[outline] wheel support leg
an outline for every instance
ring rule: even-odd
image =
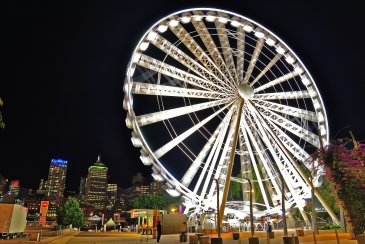
[[[235,155],[236,147],[238,139],[241,116],[242,110],[244,104],[244,100],[245,99],[241,98],[238,106],[236,123],[235,125],[235,129],[232,142],[230,156],[228,167],[227,169],[226,180],[223,193],[222,200],[220,207],[219,216],[219,221],[218,225],[220,228],[224,214],[225,207],[227,200],[227,196],[228,194],[231,177],[234,159]]]

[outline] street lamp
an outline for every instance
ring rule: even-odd
[[[255,236],[254,235],[254,231],[253,216],[253,209],[252,192],[252,184],[250,179],[243,177],[242,178],[248,181],[249,185],[249,193],[250,209],[250,221],[251,233],[251,237]]]
[[[284,236],[288,236],[287,225],[286,218],[285,201],[285,188],[283,176],[281,172],[279,172],[279,175],[281,183],[281,196],[282,212],[283,228],[283,232]]]
[[[218,179],[215,179],[217,187],[216,190],[217,188],[217,228],[218,238],[221,238],[220,222],[219,203],[219,184]]]

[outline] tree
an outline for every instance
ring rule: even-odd
[[[332,186],[336,193],[339,203],[343,206],[347,220],[353,227],[353,231],[355,235],[363,233],[365,229],[365,215],[364,217],[365,209],[365,144],[359,144],[358,142],[354,141],[352,149],[343,139],[330,144],[325,148],[319,149],[312,157],[325,167],[326,172],[325,176],[329,179],[332,184]]]
[[[0,128],[4,129],[5,127],[5,122],[3,121],[1,111],[0,112]],[[3,105],[3,102],[0,97],[0,107],[4,106]]]
[[[169,205],[179,206],[180,198],[171,196],[165,192],[164,193],[151,195],[140,195],[134,198],[133,198],[131,203],[133,208],[140,209],[156,209],[154,208],[161,209],[168,209]]]
[[[57,223],[60,225],[67,226],[71,224],[73,226],[78,228],[83,226],[84,224],[84,217],[80,207],[79,202],[76,198],[70,197],[69,197],[66,202],[57,209]]]
[[[229,193],[230,199],[235,200],[237,200],[241,198],[242,188],[242,183],[234,181],[232,181],[230,182]],[[241,178],[241,173],[236,176],[237,178]]]

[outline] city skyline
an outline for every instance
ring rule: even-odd
[[[7,187],[10,194],[17,195],[20,188],[29,189],[34,193],[38,190],[52,192],[58,195],[67,195],[67,193],[73,192],[76,194],[85,194],[85,189],[80,189],[86,187],[86,182],[84,181],[88,179],[90,169],[97,168],[99,164],[104,165],[102,167],[108,168],[101,160],[100,154],[97,159],[89,166],[85,174],[78,178],[79,180],[79,184],[76,188],[70,187],[67,183],[67,179],[73,176],[71,172],[67,173],[67,167],[68,161],[61,159],[51,159],[50,162],[47,175],[39,179],[38,180],[34,187],[32,186],[22,184],[23,179],[21,179],[18,177],[10,178],[5,175],[0,174],[1,178],[7,182],[1,185],[4,187]],[[152,178],[147,175],[142,175],[139,171],[136,174],[132,176],[130,182],[122,187],[118,184],[109,181],[110,175],[106,173],[107,184],[117,185],[123,189],[126,189],[133,186],[133,177],[137,177],[140,173],[143,178],[145,185],[149,185],[152,181]],[[55,171],[63,177],[62,182],[59,188],[54,186],[53,182],[61,180],[59,176],[55,176],[53,172]],[[63,173],[60,173],[58,168],[66,167]]]
[[[157,0],[153,4],[138,0],[132,4],[121,3],[95,4],[63,4],[49,3],[45,5],[12,3],[8,3],[5,33],[7,43],[5,77],[1,87],[0,94],[4,104],[1,110],[7,128],[0,130],[1,153],[0,158],[0,174],[9,179],[20,179],[20,184],[35,189],[41,179],[47,176],[49,163],[52,158],[62,158],[69,162],[66,186],[77,191],[80,178],[87,176],[87,168],[95,162],[99,153],[109,169],[110,182],[117,183],[123,187],[127,186],[136,172],[141,172],[147,178],[152,170],[141,163],[139,149],[133,147],[130,139],[131,131],[127,129],[124,122],[126,114],[122,107],[123,94],[122,89],[126,67],[138,40],[155,21],[171,13],[185,8],[202,7],[202,4],[187,2],[167,3]],[[229,10],[253,19],[274,31],[279,36],[298,54],[309,70],[317,84],[327,110],[331,139],[337,135],[348,136],[347,130],[352,130],[357,140],[365,140],[364,116],[363,109],[365,103],[363,93],[365,89],[361,71],[364,64],[365,47],[353,41],[362,39],[360,7],[355,4],[337,6],[330,2],[313,5],[301,3],[267,3],[266,8],[262,8],[262,3],[239,3],[229,1],[224,3],[212,2],[203,6]],[[146,4],[141,10],[140,4]]]

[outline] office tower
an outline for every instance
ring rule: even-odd
[[[163,182],[153,181],[150,183],[150,187],[149,192],[151,194],[157,194],[165,192],[166,188],[166,184]]]
[[[150,189],[149,185],[141,185],[139,188],[139,194],[142,195],[149,195],[150,193]]]
[[[131,194],[131,188],[127,188],[123,189],[119,187],[117,191],[117,197],[115,205],[116,210],[119,211],[124,211],[129,210],[130,206],[129,205],[129,197]]]
[[[115,206],[117,198],[118,188],[117,184],[107,184],[107,197],[106,210],[111,210],[115,209]]]
[[[99,154],[97,161],[92,165],[88,169],[88,174],[86,182],[86,202],[90,205],[96,210],[104,210],[106,205],[107,185],[107,174],[108,168],[105,164],[101,162],[100,156]]]
[[[79,193],[78,197],[81,202],[83,202],[84,198],[85,198],[86,190],[86,179],[85,177],[81,177],[80,179],[79,188]]]
[[[67,161],[60,159],[51,159],[50,167],[46,187],[46,197],[49,202],[49,206],[48,210],[47,217],[52,218],[56,218],[56,208],[63,203],[66,177],[67,169]]]
[[[37,189],[42,190],[45,188],[45,184],[44,179],[41,179],[39,184],[39,188]]]

